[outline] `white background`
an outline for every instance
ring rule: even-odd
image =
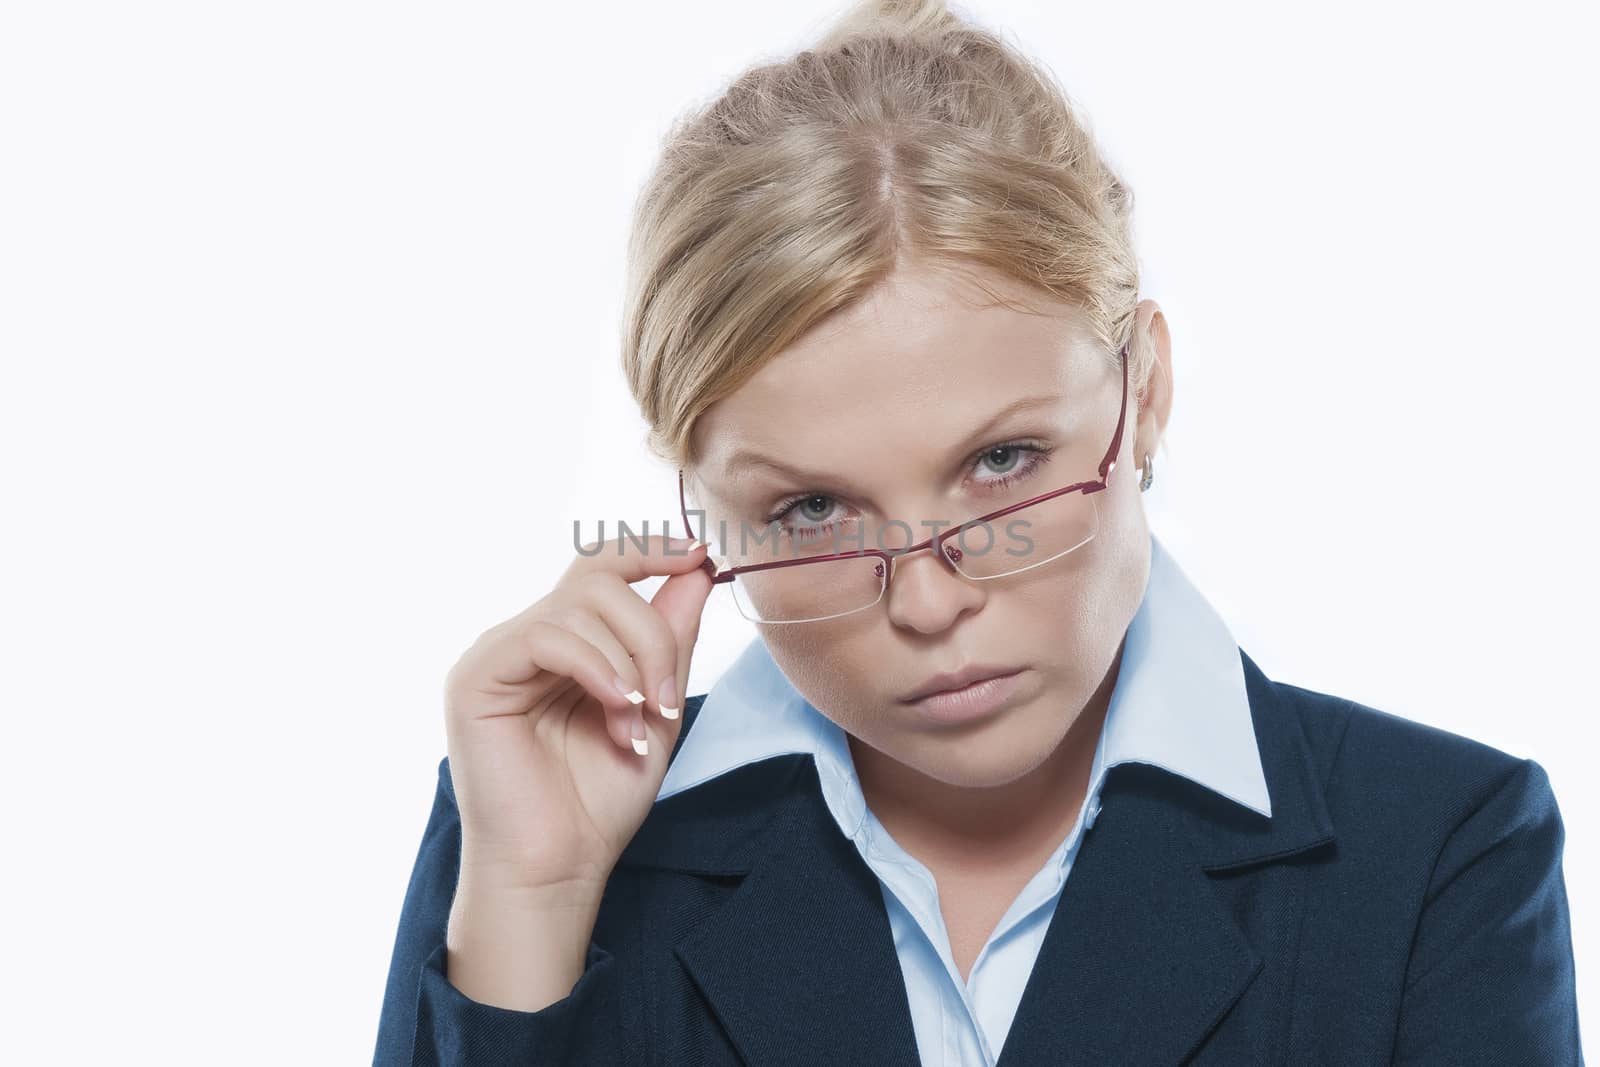
[[[572,520],[673,514],[673,473],[649,459],[617,363],[627,212],[669,120],[743,67],[811,40],[836,4],[721,2],[580,6],[334,2],[89,4],[11,3],[0,15],[0,444],[4,444],[4,756],[8,1042],[40,1043],[16,1062],[102,1062],[157,1047],[179,1062],[367,1062],[400,905],[445,750],[439,696],[445,671],[477,633],[543,595],[572,554]],[[1176,404],[1148,503],[1155,529],[1268,674],[1474,737],[1545,766],[1567,823],[1566,868],[1587,1034],[1600,1033],[1600,797],[1595,786],[1593,407],[1596,384],[1593,9],[1586,4],[985,3],[973,10],[1053,66],[1134,190],[1144,291],[1164,306],[1174,338]],[[719,590],[690,683],[703,693],[748,636]]]

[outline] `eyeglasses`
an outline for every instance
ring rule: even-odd
[[[788,624],[829,620],[865,610],[880,602],[887,588],[896,558],[929,549],[968,580],[983,581],[1009,576],[1055,561],[1090,542],[1098,531],[1098,509],[1094,494],[1106,489],[1120,449],[1126,418],[1128,384],[1127,345],[1119,351],[1122,386],[1116,429],[1094,480],[1076,483],[990,511],[903,549],[864,548],[824,553],[820,548],[846,539],[863,544],[867,528],[847,521],[843,537],[836,528],[828,537],[788,533],[771,525],[745,557],[756,562],[724,567],[709,555],[701,566],[716,584],[729,584],[741,615],[761,624]],[[1007,518],[1006,530],[1014,545],[999,550],[991,523]],[[683,472],[679,469],[680,508],[685,528],[694,537],[686,501]],[[973,546],[969,535],[980,528],[986,534],[983,543]]]

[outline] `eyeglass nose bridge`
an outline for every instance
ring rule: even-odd
[[[972,580],[961,571],[958,565],[964,555],[958,545],[947,543],[948,539],[959,534],[969,524],[963,524],[940,531],[921,542],[903,549],[880,550],[889,562],[887,573],[882,573],[883,563],[881,557],[877,569],[884,580],[885,594],[894,574],[894,564],[897,559],[928,550],[943,561],[950,571],[965,580]]]

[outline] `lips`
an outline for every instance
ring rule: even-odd
[[[1023,669],[1019,667],[981,664],[972,664],[953,672],[944,672],[934,675],[918,688],[900,698],[902,703],[911,704],[935,694],[959,690],[985,680],[1002,677],[1017,673]]]

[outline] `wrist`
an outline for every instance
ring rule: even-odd
[[[522,1011],[536,1011],[569,995],[584,971],[600,901],[599,889],[587,892],[580,886],[533,887],[487,884],[470,877],[459,883],[449,916],[446,934],[446,975],[449,981],[472,1001]]]
[[[609,879],[610,869],[595,865],[579,866],[567,871],[531,870],[527,864],[501,858],[468,842],[463,845],[457,882],[459,894],[468,890],[485,898],[494,898],[509,905],[519,903],[541,908],[572,908],[598,902]]]
[[[462,867],[453,899],[453,910],[467,904],[477,911],[496,914],[514,920],[520,916],[535,922],[554,915],[565,916],[568,921],[576,917],[597,916],[605,885],[583,880],[538,885],[527,883],[498,870],[469,869]]]

